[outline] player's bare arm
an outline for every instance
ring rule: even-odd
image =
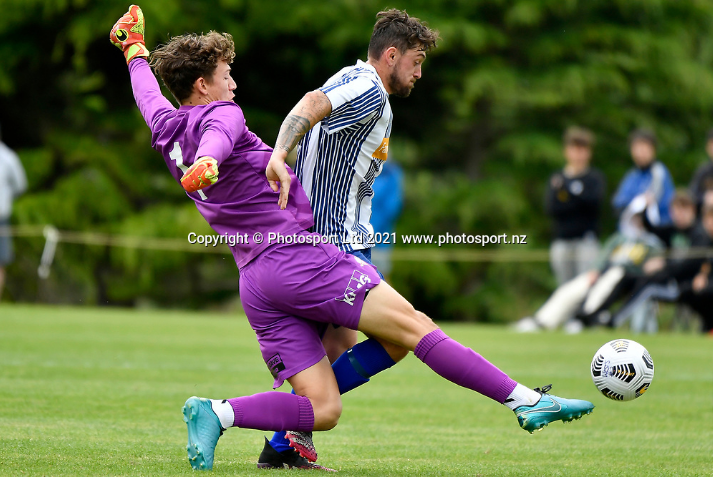
[[[312,127],[331,113],[332,108],[331,103],[325,94],[322,91],[316,90],[306,94],[297,104],[283,122],[277,139],[275,149],[279,149],[289,153]]]
[[[282,210],[286,207],[291,181],[285,165],[288,155],[311,128],[331,113],[332,107],[330,101],[324,93],[318,90],[307,93],[297,104],[282,123],[274,149],[266,169],[266,175],[271,188],[275,191],[280,191],[278,202]]]

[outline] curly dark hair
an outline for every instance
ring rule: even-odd
[[[436,42],[440,39],[438,31],[430,29],[425,22],[410,16],[404,11],[393,9],[379,12],[376,16],[377,20],[375,24],[369,45],[368,52],[370,58],[378,59],[385,50],[393,46],[397,48],[402,54],[410,49],[417,48],[428,51],[436,47]]]
[[[194,82],[201,77],[210,83],[219,61],[224,60],[231,64],[235,56],[234,42],[230,34],[211,31],[209,33],[200,35],[192,33],[173,37],[167,44],[158,46],[151,54],[151,59],[150,63],[154,70],[161,78],[166,86],[180,103],[192,94]]]

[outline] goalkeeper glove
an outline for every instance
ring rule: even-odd
[[[136,5],[131,5],[128,12],[121,17],[114,25],[110,33],[110,41],[124,52],[127,64],[135,58],[140,57],[148,58],[149,54],[144,41],[144,17],[141,8]]]
[[[194,192],[200,190],[213,184],[218,181],[218,165],[215,159],[208,157],[202,157],[187,169],[181,179],[181,184],[187,192]]]

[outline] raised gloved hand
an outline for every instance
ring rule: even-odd
[[[144,41],[144,17],[141,8],[136,5],[131,5],[127,13],[122,16],[115,24],[110,33],[110,41],[124,52],[127,63],[138,57],[148,58],[149,54]]]
[[[194,192],[200,190],[213,184],[218,181],[218,170],[217,161],[210,157],[201,157],[191,166],[185,172],[181,179],[181,184],[187,192]]]

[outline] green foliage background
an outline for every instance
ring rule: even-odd
[[[660,137],[659,157],[668,165],[677,183],[685,186],[697,164],[704,160],[703,144],[713,106],[713,1],[697,0],[442,0],[389,2],[366,0],[301,1],[251,0],[184,1],[158,0],[141,3],[146,18],[148,47],[152,48],[169,37],[186,32],[227,31],[236,39],[237,57],[233,69],[238,86],[236,101],[244,108],[249,127],[269,144],[274,142],[282,118],[306,91],[316,88],[341,67],[364,58],[376,12],[386,7],[403,8],[441,31],[442,41],[424,65],[423,77],[409,99],[392,98],[395,119],[391,150],[406,170],[406,202],[398,233],[528,234],[529,248],[547,247],[550,227],[542,206],[546,180],[562,163],[560,137],[565,126],[579,124],[595,130],[598,140],[593,162],[606,173],[611,192],[630,165],[625,136],[636,126],[652,127]],[[4,0],[0,26],[0,118],[5,142],[19,152],[29,175],[30,192],[16,202],[13,224],[52,224],[61,229],[162,237],[185,237],[189,231],[209,233],[207,226],[167,173],[160,157],[150,147],[150,134],[133,103],[128,74],[120,53],[108,41],[108,31],[129,4],[81,0]],[[224,301],[237,292],[237,273],[230,257],[61,244],[50,280],[39,283],[35,273],[44,242],[39,239],[16,240],[18,260],[10,267],[7,299],[100,304],[156,303],[165,306],[203,306]],[[437,318],[494,321],[510,320],[530,311],[553,285],[547,264],[397,262],[391,281],[423,311]],[[613,231],[611,212],[605,209],[603,232]]]

